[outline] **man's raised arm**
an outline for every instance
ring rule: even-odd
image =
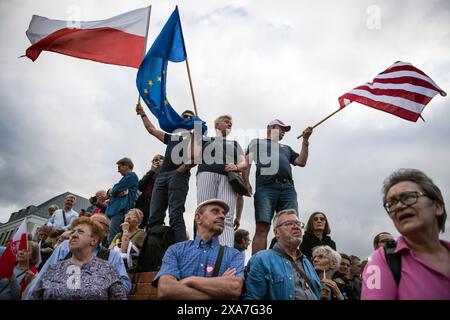
[[[301,167],[305,167],[307,162],[309,151],[308,146],[309,148],[309,137],[311,136],[313,129],[312,127],[307,127],[303,132],[303,138],[302,147],[299,156],[294,160],[294,164]]]
[[[164,143],[164,139],[165,133],[162,131],[157,129],[154,124],[150,121],[145,112],[142,106],[141,106],[139,102],[136,106],[136,110],[137,114],[141,116],[144,125],[148,132],[159,140]]]

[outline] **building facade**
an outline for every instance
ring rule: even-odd
[[[32,235],[33,239],[35,238],[38,228],[46,223],[48,219],[48,207],[53,204],[56,204],[59,208],[63,208],[65,197],[69,194],[74,194],[77,198],[76,204],[74,210],[78,212],[82,209],[87,209],[90,205],[89,200],[73,193],[65,192],[48,200],[37,206],[31,205],[25,208],[11,214],[11,215],[7,223],[0,224],[0,246],[6,246],[6,245],[12,237],[26,216],[28,218],[27,225],[27,232]]]

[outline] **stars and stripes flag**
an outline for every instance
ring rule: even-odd
[[[390,113],[406,120],[416,122],[421,115],[422,111],[435,95],[440,94],[445,97],[446,94],[435,82],[422,71],[416,68],[410,63],[398,61],[387,69],[376,76],[371,83],[367,83],[356,88],[338,98],[341,109],[354,101],[371,107],[376,109]]]

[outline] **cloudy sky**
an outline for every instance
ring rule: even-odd
[[[199,114],[210,125],[218,115],[226,113],[234,116],[234,135],[244,146],[254,137],[265,134],[264,128],[271,119],[278,118],[292,125],[293,129],[282,141],[298,150],[301,142],[295,138],[306,126],[313,125],[336,109],[338,96],[367,81],[398,60],[410,62],[425,72],[445,91],[450,92],[450,4],[446,1],[324,1],[319,4],[307,1],[153,1],[148,42],[150,46],[175,6],[179,5]],[[134,110],[137,97],[135,83],[136,69],[102,64],[44,51],[35,63],[26,58],[18,59],[29,45],[25,32],[33,14],[61,20],[98,20],[149,5],[149,1],[86,1],[72,0],[48,1],[2,0],[0,4],[0,68],[0,222],[6,222],[11,212],[32,204],[37,205],[60,193],[70,191],[88,198],[98,189],[111,187],[120,178],[114,162],[126,155],[134,160],[137,174],[141,176],[147,171],[153,154],[164,152],[164,146],[146,132]],[[366,257],[370,253],[372,237],[381,230],[397,234],[381,205],[381,182],[396,169],[406,167],[421,169],[431,177],[441,189],[448,203],[450,192],[450,120],[449,99],[437,95],[423,111],[424,122],[412,123],[354,102],[315,130],[310,140],[310,154],[307,167],[293,169],[299,200],[300,217],[304,222],[313,211],[323,211],[328,215],[338,250]],[[169,65],[167,92],[172,105],[179,111],[193,107],[184,63]],[[194,174],[191,179],[185,219],[191,232],[196,198]],[[254,232],[253,199],[246,198],[242,227]],[[442,237],[450,240],[449,230]]]

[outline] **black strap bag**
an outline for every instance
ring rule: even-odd
[[[234,172],[229,172],[228,175],[228,181],[235,192],[241,195],[248,196],[249,192],[246,184],[243,179],[238,173]]]

